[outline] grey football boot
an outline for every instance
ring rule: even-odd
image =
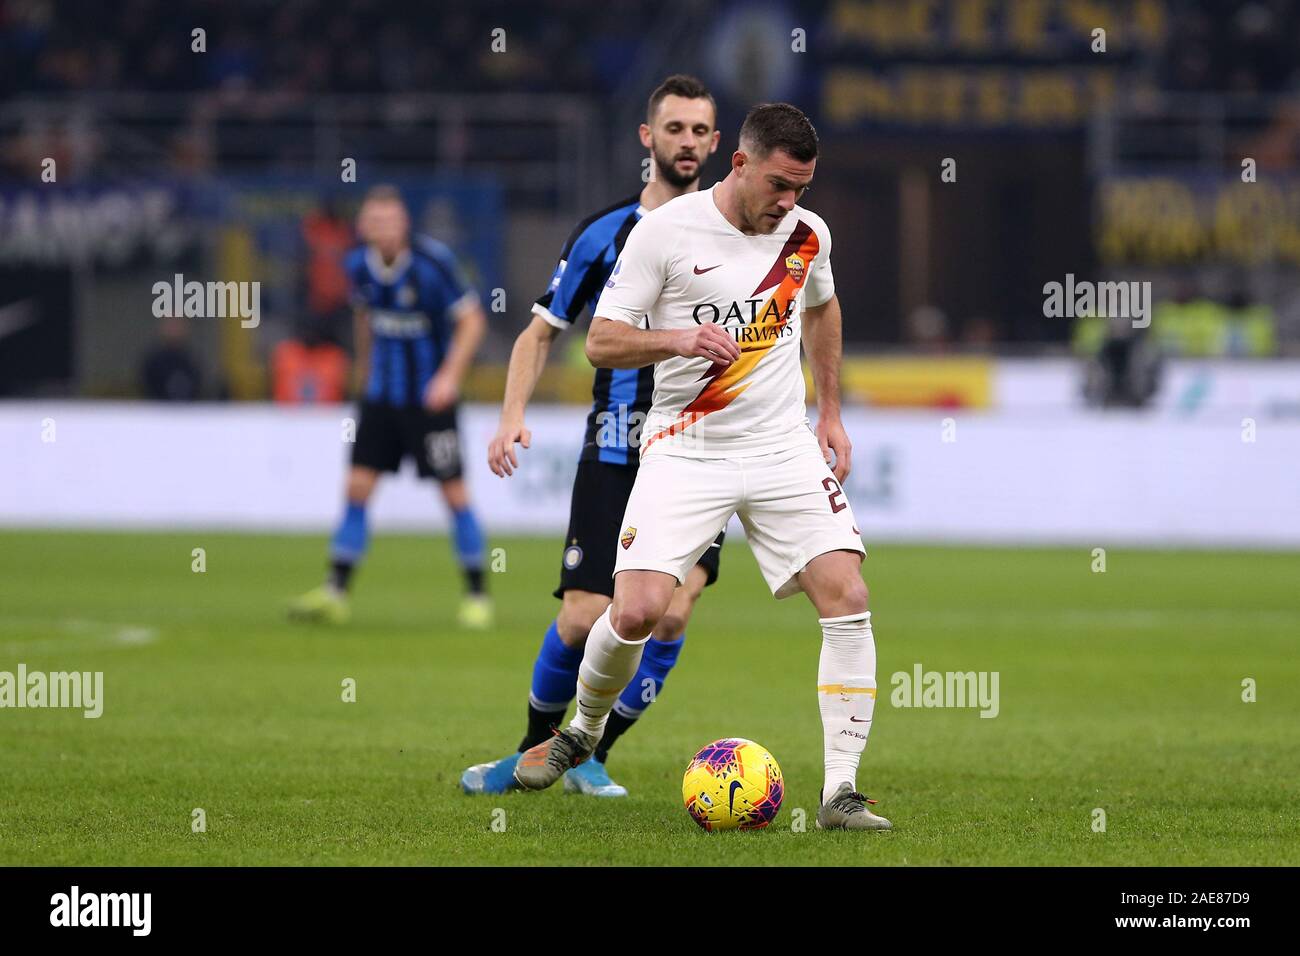
[[[520,757],[514,769],[514,779],[524,790],[542,790],[557,782],[566,772],[584,761],[592,754],[598,741],[570,726],[566,729],[557,731],[553,737],[525,751]]]
[[[867,808],[867,804],[876,803],[863,794],[852,790],[850,784],[845,782],[820,806],[816,820],[816,828],[822,829],[865,830],[892,830],[892,825],[889,820],[873,813]]]

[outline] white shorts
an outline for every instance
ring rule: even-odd
[[[784,598],[803,590],[796,576],[816,556],[841,549],[866,554],[851,507],[810,432],[808,439],[778,453],[732,459],[700,459],[657,453],[643,458],[625,511],[614,573],[626,570],[652,570],[674,575],[680,583],[734,514],[738,514],[764,578],[776,598]]]

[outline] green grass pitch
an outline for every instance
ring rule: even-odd
[[[897,827],[889,834],[820,833],[811,826],[820,785],[821,736],[814,686],[820,636],[806,599],[772,600],[743,541],[727,544],[720,584],[707,592],[661,699],[612,752],[610,771],[632,791],[625,801],[597,801],[553,792],[470,798],[457,787],[464,766],[508,753],[520,739],[533,655],[558,603],[550,596],[560,559],[557,540],[496,540],[507,566],[490,577],[499,623],[490,634],[459,633],[454,624],[459,585],[446,540],[379,535],[356,583],[353,624],[338,630],[307,630],[284,621],[284,601],[320,580],[325,555],[322,537],[0,532],[0,669],[103,671],[105,710],[97,721],[68,710],[0,709],[0,864],[675,864],[922,865],[945,864],[1300,864],[1300,653],[1300,554],[1108,551],[1106,573],[1092,573],[1090,549],[975,549],[875,546],[866,566],[879,654],[880,701],[859,783]],[[774,752],[787,777],[786,801],[773,827],[759,832],[704,834],[680,805],[680,774],[698,746],[728,735],[752,737]],[[973,709],[898,709],[890,704],[891,676],[920,662],[926,670],[999,672],[1000,713],[985,720]],[[192,572],[192,548],[205,548],[206,572]],[[356,680],[356,703],[342,702],[343,679]],[[1242,702],[1245,678],[1256,681],[1257,702]],[[192,832],[193,809],[206,814],[206,832]],[[1105,832],[1094,832],[1095,808],[1105,810]]]

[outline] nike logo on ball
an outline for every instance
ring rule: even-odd
[[[698,265],[694,266],[694,275],[701,275],[720,267],[721,263],[717,265],[701,269]]]
[[[729,790],[729,813],[734,814],[734,798],[737,790],[742,788],[742,783],[737,780],[732,780]]]

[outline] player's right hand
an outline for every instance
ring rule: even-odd
[[[488,452],[488,464],[494,474],[503,477],[512,475],[514,470],[519,467],[516,450],[514,446],[517,441],[525,449],[531,446],[531,432],[522,422],[508,423],[503,421],[498,430],[490,442]]]
[[[725,367],[730,365],[740,357],[741,351],[734,338],[716,324],[702,324],[699,328],[683,331],[676,343],[677,347],[676,354],[682,357],[704,357]]]

